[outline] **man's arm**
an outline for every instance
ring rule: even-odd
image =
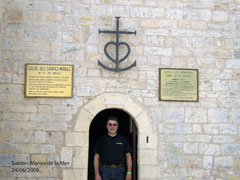
[[[130,153],[126,153],[126,157],[127,167],[127,172],[132,172],[132,162],[131,153],[129,152]],[[127,174],[126,176],[126,180],[131,180],[132,175],[131,174]]]
[[[95,176],[95,180],[101,180],[101,177],[99,171],[99,163],[100,155],[96,153],[95,152],[94,159],[94,164]]]

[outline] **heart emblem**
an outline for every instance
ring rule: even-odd
[[[123,42],[118,43],[118,44],[114,42],[110,41],[112,42],[109,42],[105,45],[104,50],[105,53],[108,58],[112,61],[116,63],[117,62],[121,62],[123,61],[129,56],[130,52],[130,47],[127,43]],[[109,55],[108,51],[108,47],[112,45],[115,46],[116,46],[116,59],[115,59],[110,55]],[[127,52],[121,59],[117,59],[119,58],[118,50],[120,46],[124,47],[123,46],[127,48]]]

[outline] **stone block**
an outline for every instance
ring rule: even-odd
[[[23,19],[23,11],[19,9],[19,10],[14,9],[12,10],[7,10],[6,13],[6,21],[15,22],[21,22]]]
[[[159,127],[159,133],[170,134],[174,134],[175,132],[175,125],[171,124],[160,124]]]
[[[33,142],[34,134],[34,132],[32,131],[28,131],[14,130],[16,131],[12,131],[11,138],[11,142],[16,143],[28,143]]]
[[[53,9],[53,3],[52,2],[42,1],[35,1],[33,5],[33,9],[35,10],[48,11],[52,11]]]
[[[145,3],[146,6],[151,6],[156,7],[158,5],[158,1],[156,0],[146,0]]]
[[[199,10],[199,20],[206,21],[211,21],[212,15],[211,10],[210,10],[202,9],[204,10]]]
[[[203,159],[203,168],[206,169],[212,169],[213,163],[213,157],[211,156],[204,156]]]
[[[158,172],[159,172],[158,166],[148,165],[143,165],[138,168],[139,176],[140,177],[142,178],[140,179],[152,179],[156,178],[157,180],[158,176]]]
[[[240,58],[240,50],[235,50],[234,53],[234,57],[238,59]]]
[[[220,75],[220,79],[227,79],[228,80],[233,79],[234,75],[234,72],[231,70],[223,70]]]
[[[52,121],[50,122],[44,122],[36,123],[32,123],[32,127],[33,125],[32,129],[43,131],[62,131],[67,130],[67,122]]]
[[[165,155],[168,161],[169,161],[169,165],[171,168],[175,168],[180,167],[182,162],[182,158],[180,154],[182,153],[182,144],[180,143],[168,143],[167,145],[166,143]]]
[[[142,112],[142,107],[135,102],[131,99],[129,99],[131,98],[127,99],[123,108],[127,110],[127,111],[132,113],[130,114],[134,117],[135,117]]]
[[[238,133],[238,125],[230,124],[221,124],[220,127],[220,133],[222,134],[237,135]]]
[[[222,135],[216,135],[218,136],[213,136],[213,143],[223,143],[221,144],[228,143],[233,143],[235,141],[232,136]]]
[[[100,73],[98,69],[88,69],[88,76],[93,77],[99,77],[100,75]]]
[[[192,127],[193,134],[201,134],[202,132],[202,126],[199,124],[193,124]]]
[[[190,124],[177,124],[175,128],[175,134],[192,134],[192,125]]]
[[[230,112],[230,122],[236,123],[240,123],[240,109],[232,109]]]
[[[202,157],[197,156],[193,155],[187,155],[189,156],[185,156],[183,159],[184,163],[184,167],[193,169],[197,169],[202,168],[202,166],[203,162]]]
[[[36,131],[35,133],[35,137],[34,142],[37,143],[45,143],[46,141],[46,132],[42,131]]]
[[[161,56],[172,56],[173,54],[173,49],[171,48],[167,48],[151,47],[145,47],[144,50],[144,55],[148,55]]]
[[[183,19],[183,10],[182,9],[170,8],[168,9],[166,9],[165,14],[167,19],[175,19],[179,20]]]
[[[0,72],[0,83],[11,83],[12,78],[12,74],[7,72]]]
[[[139,151],[138,152],[139,160],[139,164],[144,165],[157,165],[158,161],[158,154],[157,150],[144,149]]]
[[[239,85],[238,81],[235,81],[233,80],[229,82],[229,90],[232,91],[238,91],[239,89]]]
[[[234,164],[234,158],[230,156],[227,156],[223,157],[215,157],[214,160],[214,168],[217,170],[224,170],[222,169],[227,170],[233,168]]]
[[[194,38],[193,39],[193,47],[200,48],[206,47],[205,46],[205,38],[196,37]]]
[[[46,143],[48,144],[59,145],[63,145],[64,143],[64,134],[61,132],[47,132],[46,137]]]
[[[69,162],[62,162],[62,164],[58,163],[60,162],[59,155],[55,154],[48,154],[47,158],[47,162],[51,162],[53,163],[46,166],[49,167],[59,167],[57,166],[63,167],[67,167],[70,163]],[[64,163],[65,163],[67,164],[65,165]]]
[[[212,83],[212,89],[215,91],[227,91],[228,89],[228,81],[220,80],[213,80]]]
[[[48,32],[44,31],[36,30],[32,30],[32,29],[30,30],[25,30],[24,33],[24,40],[29,41],[45,41],[43,42],[47,41],[48,37]]]
[[[85,108],[88,112],[92,112],[90,113],[94,116],[101,111],[107,107],[105,101],[105,97],[103,96],[99,96],[95,98],[94,101],[95,102],[91,102],[86,105],[85,104]]]
[[[88,133],[82,133],[68,132],[67,134],[66,132],[65,138],[65,142],[67,146],[77,146],[88,147]]]
[[[219,124],[206,124],[202,125],[204,133],[208,135],[213,134],[219,134],[220,130]]]
[[[35,154],[31,155],[31,161],[38,162],[47,162],[47,154]]]
[[[72,113],[72,106],[68,104],[69,105],[63,105],[53,106],[53,113],[58,114],[68,114]]]
[[[240,155],[240,145],[238,144],[225,144],[223,145],[222,146],[222,154],[225,155]]]
[[[212,136],[201,134],[197,135],[189,135],[187,136],[187,140],[190,142],[210,142],[212,140]]]
[[[198,143],[184,143],[184,153],[187,154],[198,154],[199,153],[198,148]]]
[[[200,144],[199,145],[199,153],[205,155],[219,156],[221,153],[221,149],[219,145],[212,144],[202,143]]]
[[[77,148],[75,152],[75,154],[73,160],[73,168],[87,168],[88,157],[85,155],[88,154],[88,148]]]
[[[240,179],[240,175],[236,175],[238,176],[230,176],[228,180],[239,180]]]
[[[145,112],[143,112],[136,117],[137,121],[137,126],[139,127],[144,127],[140,129],[140,128],[138,130],[143,133],[144,132],[152,132],[152,125],[151,125],[149,117],[147,113]]]
[[[144,33],[144,34],[149,36],[145,37],[146,38],[142,40],[144,40],[147,41],[142,43],[147,44],[149,44],[145,42],[149,41],[150,43],[150,40],[154,40],[153,38],[158,39],[160,38],[157,36],[167,36],[169,35],[169,31],[165,29],[154,29],[150,28],[152,29],[146,29]],[[151,44],[153,45],[159,45],[156,43],[158,42]],[[154,37],[152,38],[150,37]]]
[[[208,121],[211,123],[226,123],[228,120],[228,111],[227,109],[223,109],[217,108],[219,109],[214,108],[210,108],[208,112]]]
[[[14,156],[16,155],[12,154],[1,154],[0,157],[0,166],[11,166],[12,163],[10,162],[14,161]]]
[[[0,167],[0,170],[1,178],[5,178],[5,180],[9,180],[9,177],[12,177],[11,173],[10,175],[9,167]],[[15,180],[15,178],[12,178],[12,180]]]
[[[31,121],[39,121],[37,122],[42,121],[54,121],[55,120],[55,116],[50,114],[42,114],[36,113],[38,114],[31,114]]]
[[[38,108],[39,114],[51,114],[52,110],[52,106],[48,105],[39,105]]]
[[[27,105],[25,104],[24,106],[17,104],[13,105],[10,106],[12,106],[11,111],[11,112],[24,113],[37,113],[37,106],[35,105]]]
[[[165,140],[171,142],[187,142],[188,136],[184,135],[179,135],[172,134],[168,135],[165,135]],[[191,137],[190,140],[195,138]],[[195,141],[191,140],[193,141],[191,142],[197,142]]]
[[[43,145],[41,145],[41,153],[55,153],[56,152],[55,145],[47,144]]]
[[[162,17],[164,13],[164,9],[162,8],[157,8],[141,7],[131,7],[130,10],[130,16],[133,17],[149,18],[155,18]]]
[[[61,159],[60,157],[61,161],[69,162],[71,167],[72,163],[73,155],[73,149],[70,147],[62,147],[61,150]]]
[[[228,21],[228,16],[227,12],[223,11],[214,11],[212,15],[213,21],[218,22],[223,22]]]
[[[239,69],[240,67],[240,61],[238,60],[228,60],[226,63],[226,68]]]
[[[141,21],[141,26],[148,27],[158,27],[158,20],[154,19],[144,19],[142,20]]]
[[[1,129],[0,134],[0,141],[1,143],[5,143],[9,141],[10,140],[11,132],[12,131],[5,131]]]
[[[87,169],[63,169],[63,180],[72,180],[83,179],[87,179]]]
[[[163,107],[162,112],[162,120],[166,123],[180,123],[184,122],[184,108],[167,107]]]
[[[240,104],[240,99],[238,98],[220,98],[219,100],[218,98],[219,107],[228,108],[235,108],[239,106]]]
[[[77,120],[76,124],[74,129],[76,130],[74,131],[87,132],[89,131],[89,127],[93,118],[95,117],[91,116],[93,115],[88,112],[90,111],[87,111],[84,107],[80,112],[78,117]]]

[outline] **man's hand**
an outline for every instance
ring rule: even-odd
[[[95,180],[102,180],[101,176],[100,175],[96,175],[95,178]]]
[[[95,153],[94,158],[94,164],[95,176],[95,180],[102,180],[102,179],[99,172],[99,163],[100,155],[97,153]]]
[[[131,180],[132,179],[130,174],[126,175],[126,180]]]

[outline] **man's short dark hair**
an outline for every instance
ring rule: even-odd
[[[119,123],[118,118],[113,116],[112,116],[108,118],[107,123],[109,120],[116,121],[118,123]]]

